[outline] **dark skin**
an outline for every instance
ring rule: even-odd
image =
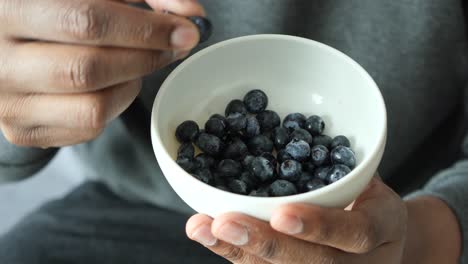
[[[236,264],[259,264],[344,263],[348,264],[375,263],[384,264],[419,263],[423,264],[458,263],[461,247],[461,235],[456,217],[446,204],[437,198],[429,197],[422,197],[405,202],[379,179],[374,179],[369,186],[347,210],[323,208],[306,204],[294,204],[283,206],[277,209],[269,223],[238,213],[228,213],[213,219],[208,216],[200,214],[193,216],[187,223],[186,232],[190,238],[202,244],[215,253]]]
[[[196,26],[184,17],[189,16],[202,16],[206,13],[196,1],[183,0],[175,1],[155,0],[147,1],[156,11],[144,10],[129,6],[125,1],[97,0],[79,0],[73,1],[51,0],[2,0],[0,6],[0,127],[7,140],[16,145],[35,147],[55,147],[82,143],[97,137],[108,123],[122,113],[137,96],[141,88],[141,78],[146,75],[186,56],[191,49],[199,43],[199,35]],[[161,11],[169,10],[172,14]]]

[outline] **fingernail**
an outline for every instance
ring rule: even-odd
[[[184,58],[187,57],[190,53],[190,51],[176,51],[175,50],[174,55],[175,60],[179,60]]]
[[[216,244],[217,240],[213,235],[212,235],[210,226],[206,225],[202,225],[202,226],[198,228],[192,233],[191,238],[196,241],[206,246],[212,246]]]
[[[189,26],[185,25],[180,25],[182,26],[179,26],[172,32],[170,41],[172,46],[178,49],[186,50],[190,49],[197,44],[197,39],[198,41],[199,35],[198,30],[194,27]]]
[[[249,238],[247,230],[244,226],[238,224],[233,222],[229,222],[220,227],[218,232],[217,233],[218,238],[231,244],[238,246],[242,246],[248,243]]]
[[[295,216],[283,215],[276,215],[272,217],[271,222],[272,226],[277,230],[284,233],[291,235],[295,235],[300,233],[303,232],[304,227],[303,223],[301,219]]]

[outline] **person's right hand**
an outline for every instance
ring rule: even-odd
[[[185,56],[199,42],[199,35],[196,26],[183,16],[204,16],[204,9],[195,0],[148,0],[148,4],[157,10],[167,10],[175,15],[145,10],[129,6],[124,1],[112,0],[0,0],[0,128],[7,140],[15,145],[38,147],[52,147],[76,144],[96,138],[108,122],[115,118],[127,108],[140,92],[141,77]],[[134,0],[129,2],[143,2]]]

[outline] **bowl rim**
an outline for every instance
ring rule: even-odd
[[[374,80],[370,75],[360,64],[344,53],[326,44],[310,39],[290,35],[276,34],[255,34],[230,39],[222,41],[201,50],[191,56],[185,60],[170,73],[161,85],[153,104],[151,118],[151,139],[153,147],[153,151],[158,161],[158,154],[167,156],[175,169],[175,174],[181,174],[187,176],[188,184],[193,184],[198,185],[202,188],[223,193],[231,198],[251,200],[267,200],[276,201],[280,200],[286,202],[290,201],[307,200],[321,196],[345,185],[361,174],[374,157],[378,155],[379,151],[384,151],[386,142],[387,132],[387,112],[385,102],[382,94],[378,86]],[[377,144],[371,150],[351,172],[343,178],[338,181],[316,190],[312,191],[288,196],[276,197],[257,197],[233,193],[221,190],[208,184],[204,183],[193,177],[179,166],[165,147],[159,132],[159,122],[158,111],[165,94],[168,90],[171,82],[176,78],[178,74],[197,60],[206,54],[227,46],[234,45],[240,42],[256,41],[257,40],[282,40],[299,42],[316,46],[342,58],[344,62],[348,63],[357,70],[370,85],[374,91],[378,102],[378,106],[383,114],[380,124],[376,129],[380,130],[378,134]],[[161,170],[165,177],[172,177],[167,175]]]

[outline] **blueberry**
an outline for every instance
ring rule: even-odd
[[[192,159],[185,157],[181,157],[177,159],[176,162],[179,166],[187,172],[193,172],[197,167],[195,163]]]
[[[261,136],[262,135],[266,137],[272,141],[273,141],[274,137],[273,136],[272,130],[268,131],[265,131],[261,132]]]
[[[279,116],[276,112],[270,110],[266,110],[264,111],[259,113],[257,116],[258,121],[259,121],[262,132],[269,131],[276,127],[280,126],[281,120]]]
[[[304,187],[304,191],[307,192],[316,190],[321,188],[325,186],[326,186],[325,182],[317,178],[314,178],[306,183]]]
[[[226,178],[224,178],[222,174],[217,171],[212,171],[213,179],[214,186],[220,186],[218,185],[226,186]]]
[[[312,116],[310,116],[305,122],[305,128],[311,135],[316,136],[321,135],[323,132],[325,128],[325,123],[321,117],[314,115]]]
[[[187,18],[197,26],[200,36],[199,43],[203,43],[207,41],[210,37],[212,34],[213,28],[212,24],[210,20],[204,17],[198,16],[192,16]]]
[[[313,142],[312,144],[313,146],[318,145],[323,145],[329,149],[331,149],[331,146],[332,138],[326,135],[320,135],[318,136],[314,136],[313,138]]]
[[[287,160],[293,159],[291,155],[284,149],[283,149],[278,152],[277,153],[277,160],[280,164]]]
[[[354,168],[356,164],[356,160],[354,152],[348,147],[343,146],[339,146],[335,148],[334,148],[331,153],[331,160],[333,164],[341,164],[345,165],[350,168]]]
[[[229,159],[223,159],[218,165],[218,166],[217,170],[221,177],[228,178],[234,178],[240,176],[242,171],[242,167],[240,163],[236,161]]]
[[[291,131],[301,128],[304,128],[306,118],[303,114],[297,113],[293,113],[288,115],[287,115],[283,121],[283,127],[284,127]]]
[[[297,189],[294,184],[288,181],[284,180],[277,180],[271,184],[270,189],[270,195],[274,197],[285,196],[297,194]]]
[[[262,91],[260,90],[252,90],[245,95],[244,99],[244,103],[247,109],[250,113],[255,113],[253,114],[259,113],[265,110],[268,104],[268,98],[266,94]]]
[[[244,133],[243,133],[246,137],[251,138],[260,134],[260,125],[256,117],[254,116],[249,116],[246,121],[246,125]]]
[[[228,115],[226,119],[228,125],[228,129],[235,132],[243,130],[246,128],[247,120],[246,116],[244,114],[240,113],[233,113],[229,115]]]
[[[189,142],[194,140],[197,135],[199,131],[199,127],[197,123],[194,121],[188,120],[190,121],[185,121],[179,125],[176,129],[176,137],[178,141],[182,143],[185,142]]]
[[[328,181],[328,174],[330,170],[330,167],[326,166],[322,167],[320,167],[316,169],[314,173],[314,177],[322,180],[323,181]]]
[[[193,159],[194,157],[195,150],[192,144],[193,143],[187,142],[182,144],[181,145],[178,150],[178,155],[177,153],[178,158],[187,157],[185,158]]]
[[[247,144],[249,150],[252,154],[257,156],[260,155],[265,152],[272,152],[273,150],[273,142],[265,136],[263,135],[259,135],[250,139]]]
[[[268,152],[265,152],[261,154],[260,157],[263,157],[270,161],[275,168],[276,168],[277,164],[277,160],[274,155]]]
[[[243,135],[239,132],[241,131],[232,131],[228,130],[226,134],[222,139],[226,145],[227,142],[227,144],[231,143],[235,140],[241,138],[239,139],[244,139]]]
[[[313,141],[313,137],[312,136],[307,130],[300,128],[293,131],[290,136],[290,141],[295,139],[300,140],[302,140],[306,142],[310,145],[311,145]]]
[[[302,164],[294,160],[285,160],[281,165],[279,169],[279,177],[282,179],[292,182],[298,181],[300,177],[302,174]]]
[[[243,159],[242,164],[244,168],[245,169],[249,169],[252,162],[255,157],[255,156],[252,155],[248,155]]]
[[[330,160],[330,153],[328,149],[325,146],[321,145],[316,145],[311,148],[311,162],[316,166],[320,166],[328,164]]]
[[[307,172],[303,172],[300,177],[299,179],[295,184],[297,188],[300,192],[306,192],[306,187],[305,187],[307,183],[308,182],[314,178],[312,173]]]
[[[256,178],[249,172],[248,171],[244,171],[238,179],[244,182],[245,182],[248,188],[249,189],[253,189],[257,186],[258,182]]]
[[[341,179],[349,173],[351,172],[351,169],[350,168],[346,166],[341,164],[336,164],[338,165],[333,165],[330,169],[328,173],[328,181],[330,184],[335,182]]]
[[[226,147],[223,154],[223,158],[228,159],[239,160],[243,160],[248,153],[248,149],[246,145],[241,139],[237,138],[236,138],[229,144]]]
[[[247,110],[244,104],[241,100],[235,99],[236,100],[232,100],[227,106],[225,110],[225,115],[226,117],[230,115],[231,114],[236,113],[247,114]]]
[[[348,138],[342,135],[341,135],[334,137],[331,143],[331,149],[333,149],[337,147],[338,146],[342,146],[349,147],[351,146],[350,142]]]
[[[194,177],[207,184],[213,184],[213,176],[210,170],[208,169],[198,169],[192,174]]]
[[[263,157],[255,157],[252,162],[250,168],[250,172],[257,180],[261,182],[265,182],[273,179],[275,171],[273,164],[272,165],[270,161]]]
[[[316,167],[313,163],[312,161],[307,161],[302,164],[302,170],[305,172],[312,173],[310,174],[314,173]]]
[[[230,190],[234,193],[239,194],[243,194],[245,195],[249,193],[249,189],[246,183],[241,180],[235,179],[229,181],[228,186],[229,190]]]
[[[221,119],[215,118],[210,118],[205,124],[205,129],[207,133],[214,135],[220,138],[222,138],[225,134],[227,129],[227,125],[226,121]]]
[[[194,160],[197,165],[198,168],[204,168],[209,169],[214,168],[216,164],[216,160],[211,156],[205,153],[200,153],[202,154],[197,155]]]
[[[198,137],[197,138],[195,143],[198,148],[204,152],[210,155],[215,156],[221,153],[223,149],[224,145],[220,138],[217,137],[213,135],[205,133],[200,133]]]
[[[261,190],[252,190],[249,194],[249,196],[258,197],[269,197],[269,195],[268,190],[263,189]]]
[[[215,119],[213,118],[219,119],[225,122],[226,122],[226,119],[223,115],[219,114],[214,114],[208,119]]]
[[[225,191],[230,192],[229,188],[224,185],[215,185],[215,188]]]
[[[282,149],[290,142],[289,137],[289,130],[283,127],[276,127],[273,131],[273,140],[276,150],[280,150]]]
[[[292,140],[286,147],[285,149],[288,154],[292,156],[292,158],[296,160],[301,162],[306,160],[309,158],[310,154],[310,147],[308,143],[302,140]]]

